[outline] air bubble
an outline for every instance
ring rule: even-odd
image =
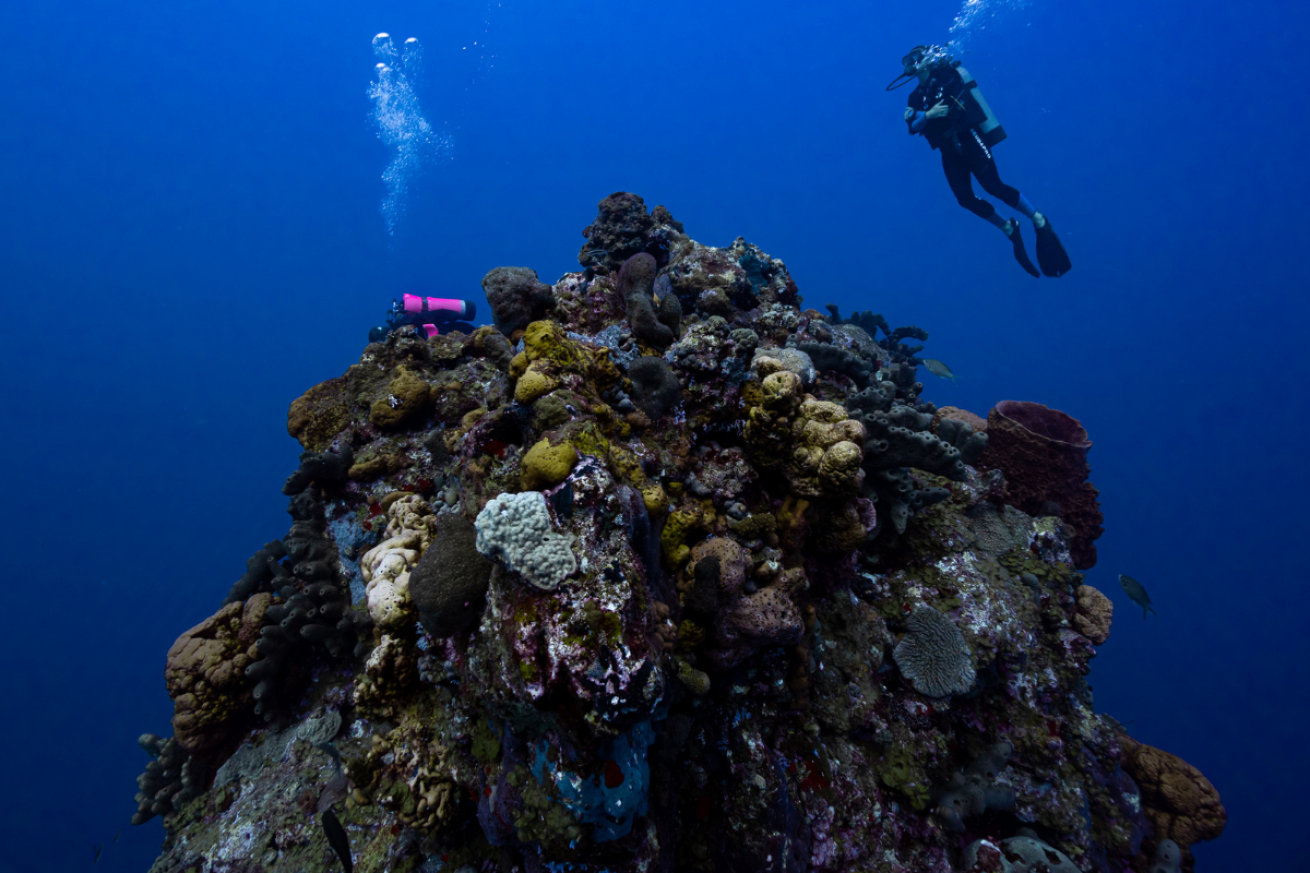
[[[380,208],[386,222],[388,235],[394,235],[397,222],[404,210],[409,181],[427,160],[449,149],[449,139],[435,131],[424,116],[413,83],[421,72],[422,47],[417,38],[406,39],[402,52],[398,52],[387,33],[379,33],[373,40],[373,46],[378,62],[375,66],[377,77],[368,92],[374,104],[373,116],[379,139],[394,150],[392,158],[382,175],[387,191]]]

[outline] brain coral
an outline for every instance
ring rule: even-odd
[[[907,633],[894,650],[894,658],[903,675],[910,680],[918,691],[931,697],[944,697],[969,690],[976,678],[970,651],[960,631],[950,619],[931,607],[920,604],[907,619]]]
[[[534,490],[517,494],[503,494],[489,502],[478,515],[475,524],[477,531],[476,548],[485,556],[502,560],[509,568],[522,574],[527,581],[538,588],[552,590],[577,569],[576,560],[572,552],[572,541],[569,536],[554,533],[544,494]]]

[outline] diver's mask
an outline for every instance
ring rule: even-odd
[[[918,67],[928,55],[930,47],[921,45],[914,48],[902,58],[903,73],[886,86],[885,91],[895,90],[916,79]]]

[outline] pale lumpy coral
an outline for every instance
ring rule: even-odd
[[[384,541],[367,552],[360,560],[360,572],[366,584],[366,594],[370,616],[380,629],[389,630],[405,624],[415,616],[408,590],[410,573],[432,542],[436,520],[430,506],[418,495],[406,495],[391,503],[387,511],[388,521]]]

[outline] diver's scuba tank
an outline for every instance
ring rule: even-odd
[[[985,117],[983,121],[974,126],[985,145],[990,148],[1007,138],[1007,134],[980,91],[976,81],[960,63],[956,61],[953,65],[960,77],[966,90],[972,91],[972,97]]]

